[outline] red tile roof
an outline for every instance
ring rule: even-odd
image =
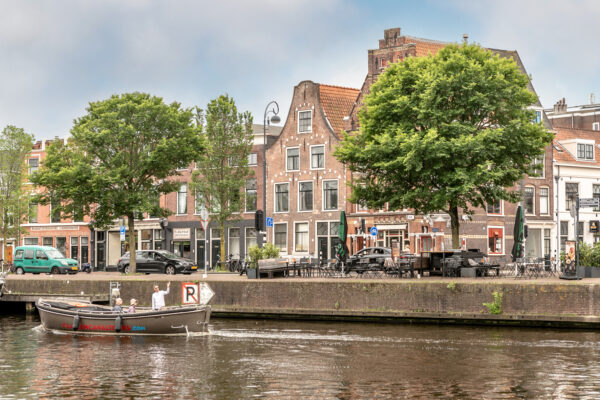
[[[555,128],[556,133],[553,142],[553,158],[558,162],[579,163],[587,165],[593,165],[600,164],[600,151],[597,146],[600,142],[600,131],[584,130],[561,128]],[[595,162],[585,161],[578,161],[576,155],[568,151],[561,141],[571,140],[573,139],[594,140],[596,147],[594,152],[595,158]]]
[[[430,54],[434,55],[440,50],[448,45],[449,43],[421,38],[406,36],[406,43],[414,43],[416,46],[416,57],[426,56]]]
[[[344,87],[319,84],[319,89],[320,101],[327,119],[336,135],[340,133],[344,126],[344,117],[349,116],[355,102],[360,91],[359,89],[348,88]]]

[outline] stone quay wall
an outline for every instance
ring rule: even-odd
[[[557,280],[536,281],[456,279],[382,280],[338,279],[273,279],[249,280],[244,277],[216,278],[209,277],[208,282],[216,294],[211,303],[214,317],[243,317],[342,320],[449,323],[585,327],[600,328],[600,280],[566,281]],[[76,278],[36,276],[32,279],[8,278],[6,291],[0,300],[26,302],[40,296],[89,296],[97,301],[108,301],[110,282],[119,282],[121,296],[127,306],[130,298],[137,298],[141,306],[150,306],[153,283],[157,283],[165,290],[168,277],[162,276],[130,277],[99,279],[93,275],[88,279],[81,275]],[[181,282],[198,282],[198,276],[171,278],[171,292],[166,298],[167,305],[181,304]],[[494,292],[502,293],[498,314],[492,314],[484,303],[494,303]]]

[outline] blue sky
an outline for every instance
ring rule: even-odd
[[[256,123],[261,123],[266,104],[273,99],[279,102],[282,118],[287,114],[294,85],[303,80],[360,88],[367,70],[367,50],[376,48],[385,28],[401,27],[403,34],[445,41],[460,41],[463,33],[468,33],[471,40],[484,46],[518,51],[545,108],[550,107],[560,98],[566,97],[568,105],[586,104],[593,92],[600,103],[600,53],[597,43],[600,33],[600,1],[590,0],[566,1],[488,0],[406,1],[283,0],[244,1],[52,0],[0,0],[0,128],[10,124],[22,127],[40,139],[67,136],[74,119],[84,114],[88,102],[104,99],[117,92],[144,91],[189,106],[205,107],[210,100],[226,92],[235,99],[239,109],[252,111]]]

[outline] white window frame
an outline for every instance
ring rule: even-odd
[[[541,186],[539,189],[539,205],[540,215],[550,215],[550,188],[546,186]],[[546,199],[545,204],[546,202],[546,212],[542,214],[542,199],[544,198]],[[547,192],[547,196],[543,197],[542,196],[542,190],[546,190]]]
[[[309,165],[311,170],[324,170],[326,166],[325,146],[324,144],[321,144],[317,145],[311,145],[310,148],[310,165]],[[317,148],[319,147],[323,148],[323,167],[318,168],[314,168],[312,164],[313,152],[313,148]]]
[[[239,227],[230,227],[228,230],[228,238],[227,236],[228,242],[227,253],[233,255],[234,260],[235,259],[240,259],[242,254],[241,251],[241,228]],[[235,254],[233,254],[232,249],[232,239],[237,239],[238,243],[238,251],[237,258]],[[231,231],[237,229],[238,231],[238,236],[234,238],[231,234]]]
[[[526,216],[527,215],[536,215],[536,190],[535,186],[529,185],[524,187],[523,192],[523,210]],[[525,190],[527,189],[532,189],[533,193],[532,206],[532,212],[527,212],[525,205]]]
[[[315,185],[314,181],[310,180],[304,180],[298,182],[297,207],[298,212],[300,213],[313,212],[314,208],[315,194]],[[300,187],[302,183],[311,183],[312,185],[312,200],[311,209],[309,210],[302,210],[301,208],[301,204]]]
[[[310,251],[310,225],[309,221],[295,221],[294,223],[293,240],[293,246],[292,250],[293,254],[308,254]],[[305,224],[307,227],[307,241],[308,247],[306,251],[297,251],[296,248],[296,235],[297,231],[296,229],[297,225],[301,225],[299,224]]]
[[[258,153],[253,152],[248,155],[248,165],[251,166],[257,166],[257,159]],[[252,160],[253,159],[255,160]]]
[[[339,210],[340,190],[339,183],[339,179],[324,179],[321,181],[321,185],[322,189],[321,188],[322,196],[322,211],[334,211]],[[325,183],[328,182],[333,182],[333,181],[337,182],[337,203],[335,208],[330,209],[326,209],[325,206],[326,201],[325,190]]]
[[[30,168],[29,160],[32,159],[37,159],[38,163],[38,165],[35,170],[34,172],[38,170],[39,170],[41,162],[41,158],[40,156],[36,154],[33,154],[27,158],[27,164],[28,176],[31,175]]]
[[[246,180],[246,185],[244,189],[244,212],[247,213],[255,213],[258,209],[258,182],[256,178],[249,178],[255,180],[256,190],[255,188],[256,194],[255,193],[256,199],[256,205],[255,210],[247,210],[247,206],[248,188],[247,189],[248,180]]]
[[[198,207],[198,197],[196,191],[194,194],[194,215],[201,215],[201,213],[202,209],[206,209],[206,207],[205,205],[201,205],[200,210]]]
[[[540,157],[542,158],[535,158],[534,160],[534,164],[538,163],[538,161],[539,161],[541,165],[540,170],[540,176],[529,176],[529,178],[534,179],[544,179],[545,177],[545,153]]]
[[[287,147],[286,150],[285,164],[286,172],[295,172],[300,171],[300,149],[297,145],[296,147]],[[298,150],[298,169],[288,169],[288,162],[289,154],[288,154],[290,150]]]
[[[273,207],[274,213],[289,213],[290,211],[290,186],[291,188],[290,182],[276,182],[278,183],[274,183],[273,190],[273,196],[274,194],[273,203]],[[278,185],[287,185],[288,189],[288,197],[287,206],[288,210],[286,211],[277,211],[277,190],[276,190]]]
[[[176,211],[176,215],[187,215],[188,211],[187,202],[188,186],[187,182],[182,182],[179,187],[177,193]],[[180,195],[185,192],[185,211],[184,213],[180,213],[179,204],[180,206]],[[181,189],[185,184],[186,191],[182,193]]]
[[[288,242],[289,236],[288,223],[286,222],[276,222],[278,223],[274,223],[273,230],[272,238],[272,242],[277,248],[276,241],[276,231],[275,227],[278,225],[285,225],[285,233],[286,231],[285,238],[285,248],[283,249],[279,248],[282,253],[288,254]]]
[[[593,141],[577,141],[576,146],[576,159],[579,161],[594,161],[595,159],[595,147]],[[584,146],[584,157],[582,158],[579,157],[579,148],[580,144]],[[590,146],[592,150],[592,154],[591,158],[587,158],[586,154],[587,154],[588,147],[586,146]]]
[[[299,110],[297,113],[297,131],[299,134],[306,133],[312,133],[312,125],[313,117],[312,110]],[[300,128],[300,114],[303,113],[308,113],[306,112],[310,113],[310,123],[308,129],[309,130],[301,131]]]
[[[488,211],[487,202],[486,205],[486,209],[485,207],[486,213],[487,215],[496,216],[504,216],[504,204],[502,199],[499,200],[500,204],[500,213],[489,213]]]
[[[595,131],[600,131],[600,122],[593,122],[592,125],[592,130]]]

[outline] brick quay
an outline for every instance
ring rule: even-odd
[[[428,323],[586,328],[600,328],[600,279],[586,279],[578,281],[567,281],[556,278],[535,279],[493,278],[453,278],[427,277],[420,279],[287,278],[251,280],[241,275],[212,273],[206,279],[215,293],[212,303],[214,317],[222,317],[365,321],[409,323]],[[171,281],[171,292],[166,298],[168,306],[182,303],[181,283],[204,281],[202,274],[169,276],[136,274],[127,276],[116,273],[95,272],[91,274],[63,275],[9,275],[0,302],[0,309],[22,303],[31,308],[36,298],[44,296],[63,296],[83,298],[98,302],[109,302],[111,288],[118,284],[121,296],[127,305],[130,298],[138,299],[141,307],[150,305],[153,283],[165,290],[167,282]],[[484,303],[494,303],[494,292],[502,293],[501,301],[496,302],[498,314],[492,314]]]

